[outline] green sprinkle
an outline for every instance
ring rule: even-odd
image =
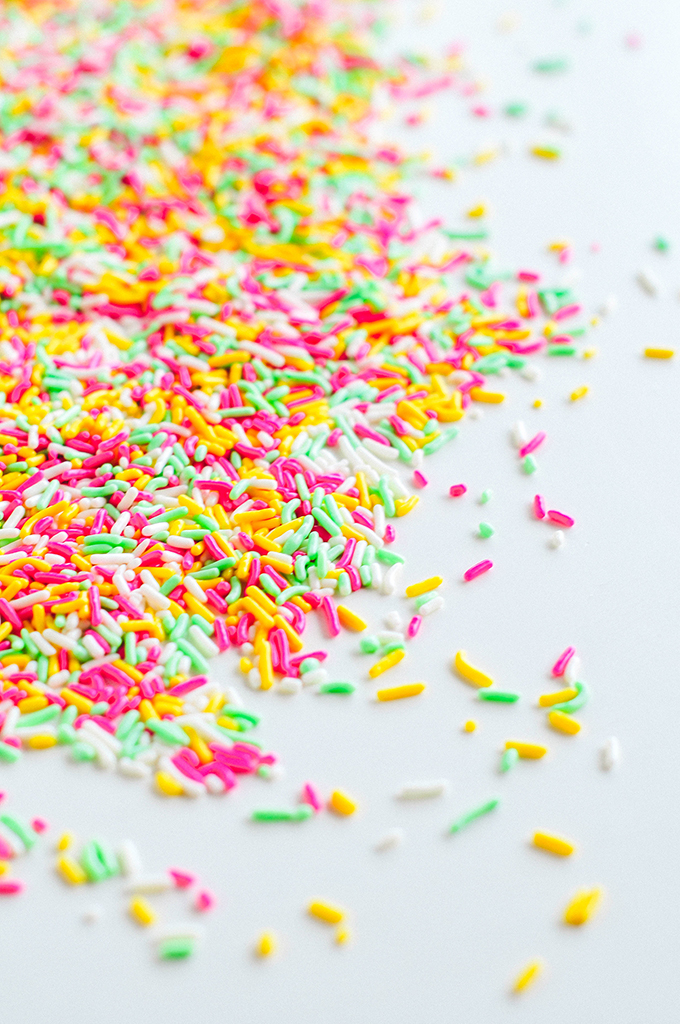
[[[59,717],[61,708],[57,704],[53,704],[40,710],[27,714],[21,715],[17,723],[17,728],[24,728],[39,725]]]
[[[23,843],[27,849],[31,849],[37,840],[36,834],[30,826],[19,819],[13,816],[3,813],[0,817],[0,822],[13,832]]]
[[[522,467],[524,471],[527,475],[531,475],[538,469],[538,465],[535,459],[532,454],[527,454],[524,458],[522,462]]]
[[[252,813],[251,820],[259,822],[297,822],[309,819],[314,813],[313,809],[308,805],[305,804],[293,810],[257,810]]]
[[[184,959],[189,957],[194,953],[195,947],[194,939],[190,937],[178,937],[163,940],[160,944],[159,949],[159,957],[164,960],[171,960]],[[236,410],[228,410],[233,413]]]
[[[528,106],[526,103],[519,101],[514,101],[507,104],[504,109],[505,115],[511,117],[523,117],[528,111]]]
[[[657,236],[653,242],[653,248],[662,253],[667,253],[670,249],[670,241],[666,237],[662,236]]]
[[[519,752],[514,748],[509,748],[504,751],[501,757],[500,767],[500,771],[504,773],[511,769],[519,760]]]
[[[15,763],[21,756],[21,751],[13,746],[2,741],[0,741],[0,761],[8,763]]]
[[[480,700],[492,702],[507,703],[516,703],[519,699],[519,695],[514,693],[489,690],[484,689],[479,691],[478,696]]]
[[[491,488],[486,488],[482,493],[479,499],[479,504],[482,505],[487,503],[493,496],[493,492]]]
[[[586,704],[589,698],[589,691],[586,684],[577,681],[573,683],[573,688],[577,690],[577,696],[568,701],[553,705],[550,709],[551,711],[555,710],[570,714],[578,710]]]
[[[469,824],[480,817],[494,810],[499,804],[499,799],[495,798],[464,814],[454,821],[449,830],[450,833],[454,834],[460,831]]]
[[[493,527],[489,523],[485,522],[480,522],[479,527],[479,536],[486,539],[494,535],[495,531]]]
[[[546,350],[546,354],[550,356],[573,356],[577,354],[577,350],[576,346],[564,345],[558,345],[550,345]]]
[[[186,732],[176,723],[160,719],[148,718],[145,727],[156,734],[162,740],[168,743],[176,745],[184,746],[189,744],[190,738]]]
[[[363,638],[360,642],[360,649],[363,654],[374,654],[380,649],[381,645],[377,637],[370,636]]]
[[[353,693],[356,689],[353,684],[346,682],[333,682],[320,685],[317,692],[320,694],[340,694],[345,695]]]
[[[536,60],[532,67],[535,72],[550,74],[566,72],[569,68],[569,61],[564,57],[554,57]]]

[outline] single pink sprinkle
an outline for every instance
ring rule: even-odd
[[[392,543],[396,538],[396,532],[394,528],[391,524],[388,524],[385,529],[384,538],[383,538],[385,543]]]
[[[493,562],[489,560],[484,560],[468,569],[464,574],[464,578],[466,581],[470,581],[490,570],[493,566]]]
[[[461,496],[466,493],[467,489],[466,484],[455,484],[450,487],[449,492],[450,496],[455,497]]]
[[[479,105],[471,108],[471,112],[474,116],[481,117],[487,117],[491,115],[491,111],[489,107],[483,105]]]
[[[546,437],[545,432],[540,431],[521,448],[519,450],[519,457],[523,458],[527,455],[533,452],[542,444]]]
[[[6,744],[12,746],[16,748],[21,748],[21,741],[17,737],[11,736],[5,738],[4,741]]]
[[[0,791],[0,802],[5,799],[6,795],[7,794],[3,791]]]
[[[581,312],[582,308],[579,304],[572,304],[563,307],[554,314],[553,319],[557,321],[560,321]]]
[[[48,823],[44,819],[40,818],[35,818],[31,823],[33,830],[38,833],[42,833],[48,829]]]
[[[520,281],[526,282],[530,282],[534,283],[540,280],[540,274],[530,271],[523,270],[518,272],[517,276]]]
[[[414,638],[418,633],[422,623],[422,617],[418,615],[413,616],[408,625],[407,633],[410,638]]]
[[[302,802],[311,806],[315,812],[322,811],[323,803],[311,783],[306,783],[303,788],[301,800]]]
[[[206,890],[202,890],[197,894],[195,902],[195,909],[202,912],[212,909],[216,903],[215,896]]]
[[[339,428],[335,428],[330,434],[327,440],[327,446],[334,447],[338,444],[339,439],[342,435],[342,430]]]
[[[13,895],[21,893],[24,888],[24,883],[18,880],[14,881],[10,881],[0,882],[0,895]]]
[[[552,669],[552,675],[555,677],[559,677],[563,675],[567,665],[570,660],[576,652],[574,647],[569,647],[559,656]]]
[[[534,497],[533,502],[533,506],[535,517],[540,520],[545,518],[545,510],[543,500],[541,496],[537,494]]]
[[[194,883],[195,877],[189,873],[173,869],[168,872],[173,879],[176,887],[181,888],[187,888]]]
[[[624,40],[626,45],[627,46],[632,49],[637,49],[641,47],[643,43],[643,38],[639,32],[631,32],[626,35]]]
[[[558,525],[568,528],[572,527],[575,521],[573,518],[564,513],[554,510],[549,510],[547,513],[547,518],[552,522]]]
[[[421,488],[427,486],[428,482],[427,478],[418,470],[415,470],[413,474],[413,480],[414,486]]]

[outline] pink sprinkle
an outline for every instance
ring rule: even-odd
[[[35,818],[31,823],[33,830],[38,833],[41,833],[47,830],[49,824],[43,819],[39,818]]]
[[[384,537],[383,539],[386,544],[394,542],[396,538],[396,532],[394,528],[391,524],[388,524],[385,529]]]
[[[23,882],[16,880],[18,881],[12,881],[0,882],[0,895],[13,895],[21,893],[24,888]]]
[[[328,630],[331,636],[338,636],[341,631],[340,624],[335,606],[328,596],[322,599],[320,607],[325,617]]]
[[[176,887],[181,888],[187,888],[194,883],[195,877],[189,873],[173,869],[168,872],[173,879]]]
[[[530,282],[534,283],[540,280],[540,274],[531,271],[523,270],[518,272],[517,276],[520,281],[526,282]]]
[[[555,677],[559,677],[564,674],[567,664],[576,652],[574,647],[568,647],[560,656],[555,663],[552,669],[552,675]]]
[[[195,902],[195,909],[198,911],[204,912],[213,908],[216,903],[215,897],[211,893],[206,890],[203,890],[197,894]]]
[[[414,638],[418,633],[422,623],[422,617],[416,614],[410,621],[407,629],[407,633],[410,638]]]
[[[301,800],[312,807],[316,813],[322,810],[323,804],[315,789],[310,783],[306,783],[303,788]]]
[[[493,566],[493,563],[489,560],[484,560],[468,569],[464,574],[464,578],[466,581],[470,581],[490,570]]]
[[[414,486],[421,488],[427,486],[428,482],[427,478],[418,470],[415,470],[413,474],[413,480]]]
[[[540,431],[519,450],[519,457],[523,458],[527,455],[533,452],[542,444],[546,437],[545,432]]]
[[[450,487],[449,492],[450,496],[455,497],[461,496],[466,493],[467,489],[466,484],[455,484]]]
[[[568,528],[572,527],[575,521],[573,518],[564,513],[554,510],[549,510],[547,513],[547,518],[552,522],[558,525]]]
[[[579,304],[572,304],[563,307],[554,314],[553,319],[557,322],[581,312],[582,308]]]
[[[533,504],[534,514],[536,518],[540,520],[545,518],[545,510],[543,500],[541,496],[537,494],[533,500]]]
[[[8,745],[12,746],[16,748],[21,748],[21,740],[14,736],[9,736],[4,739],[4,742]]]

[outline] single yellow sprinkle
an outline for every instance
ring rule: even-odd
[[[275,935],[271,932],[264,932],[259,938],[256,945],[256,951],[258,956],[263,957],[267,957],[271,955],[276,951],[277,943]]]
[[[649,347],[644,350],[645,357],[659,359],[669,359],[673,357],[675,353],[675,350],[662,348]]]
[[[486,203],[481,202],[471,208],[467,212],[467,216],[470,218],[479,218],[485,216],[487,210]]]
[[[402,649],[396,649],[389,654],[383,657],[370,668],[368,673],[371,678],[375,678],[400,662],[405,656],[405,651]]]
[[[578,691],[573,688],[566,688],[548,694],[540,695],[538,703],[540,707],[548,707],[558,703],[562,703],[570,700],[578,695]]]
[[[581,890],[568,905],[565,911],[564,917],[565,923],[574,926],[579,926],[587,922],[593,913],[601,897],[601,890],[596,889],[592,890]]]
[[[464,651],[460,650],[456,653],[454,662],[456,670],[467,681],[478,687],[487,687],[493,685],[493,679],[469,663],[467,659],[467,655]]]
[[[154,923],[156,919],[156,913],[148,902],[141,897],[136,897],[131,900],[128,908],[131,915],[139,924],[145,927]]]
[[[29,738],[27,742],[29,747],[36,749],[47,749],[57,744],[57,738],[50,734],[38,734],[40,735],[35,735]]]
[[[477,727],[477,723],[473,720],[469,720],[465,722],[464,731],[468,733],[473,733]]]
[[[342,945],[348,942],[351,937],[351,933],[346,926],[341,926],[336,929],[335,937],[335,941],[338,945]]]
[[[339,790],[335,790],[331,795],[329,802],[329,807],[337,813],[344,816],[350,816],[357,810],[358,804],[350,797],[345,793]]]
[[[81,884],[87,881],[87,876],[84,870],[77,861],[66,855],[64,855],[57,860],[56,868],[66,881],[73,885]]]
[[[346,628],[357,632],[364,631],[367,627],[367,623],[358,615],[345,606],[338,605],[336,609],[340,623]]]
[[[541,745],[528,743],[519,741],[507,741],[505,745],[505,749],[516,749],[521,759],[541,759],[547,752],[547,748]]]
[[[543,399],[539,398],[536,398],[533,403],[533,408],[538,409],[540,409],[543,405]]]
[[[553,711],[548,714],[548,720],[551,727],[568,735],[575,735],[580,731],[581,727],[580,723],[573,719],[571,716],[560,711]]]
[[[182,795],[184,791],[180,783],[171,775],[167,772],[159,771],[156,775],[156,783],[161,792],[169,796],[175,796]]]
[[[540,832],[535,832],[533,839],[534,846],[559,856],[569,856],[575,851],[575,846],[567,841],[555,836]]]
[[[0,861],[0,877],[9,871],[9,864],[5,861]]]
[[[491,404],[498,404],[503,402],[506,396],[502,393],[486,391],[479,387],[474,387],[470,389],[469,394],[473,401]]]
[[[433,576],[411,585],[406,588],[405,592],[406,598],[411,598],[419,596],[440,586],[443,582],[442,576]]]
[[[594,357],[598,354],[598,350],[595,346],[584,350],[583,349],[582,356],[585,359],[589,359]]]
[[[415,696],[423,692],[426,687],[425,683],[413,683],[384,689],[378,690],[376,696],[378,701],[390,701]]]
[[[570,396],[571,401],[576,401],[583,397],[588,393],[589,389],[588,385],[583,385],[573,391]]]
[[[57,844],[56,850],[63,851],[69,848],[72,844],[74,838],[73,833],[68,832],[64,832],[60,837]]]
[[[320,901],[315,901],[309,904],[308,909],[309,914],[329,924],[339,924],[344,918],[344,912],[338,908]]]
[[[542,970],[542,963],[539,961],[534,961],[527,966],[519,975],[515,981],[513,987],[513,992],[517,993],[521,992],[532,984],[536,979]]]

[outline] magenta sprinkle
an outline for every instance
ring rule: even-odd
[[[464,578],[466,581],[470,581],[487,572],[493,567],[493,563],[489,560],[483,560],[482,562],[478,563],[467,570],[464,574]]]
[[[538,433],[521,448],[518,453],[520,458],[523,458],[527,455],[533,452],[542,444],[546,437],[546,433],[542,431]]]
[[[421,488],[427,486],[428,482],[427,478],[419,470],[415,470],[413,474],[413,480],[414,486]]]
[[[461,496],[467,492],[467,486],[464,484],[455,484],[450,487],[449,492],[450,496],[455,497]]]
[[[564,513],[554,510],[549,510],[547,513],[547,518],[552,522],[563,527],[568,528],[572,527],[575,521],[573,518]]]
[[[418,633],[422,623],[422,617],[418,615],[413,616],[408,625],[407,633],[410,638],[414,638]]]
[[[541,496],[537,494],[534,496],[533,503],[533,509],[535,517],[540,520],[544,519],[546,514],[544,505],[543,500]]]
[[[574,647],[569,647],[559,656],[552,669],[552,675],[555,677],[559,677],[563,675],[567,665],[576,652]]]

